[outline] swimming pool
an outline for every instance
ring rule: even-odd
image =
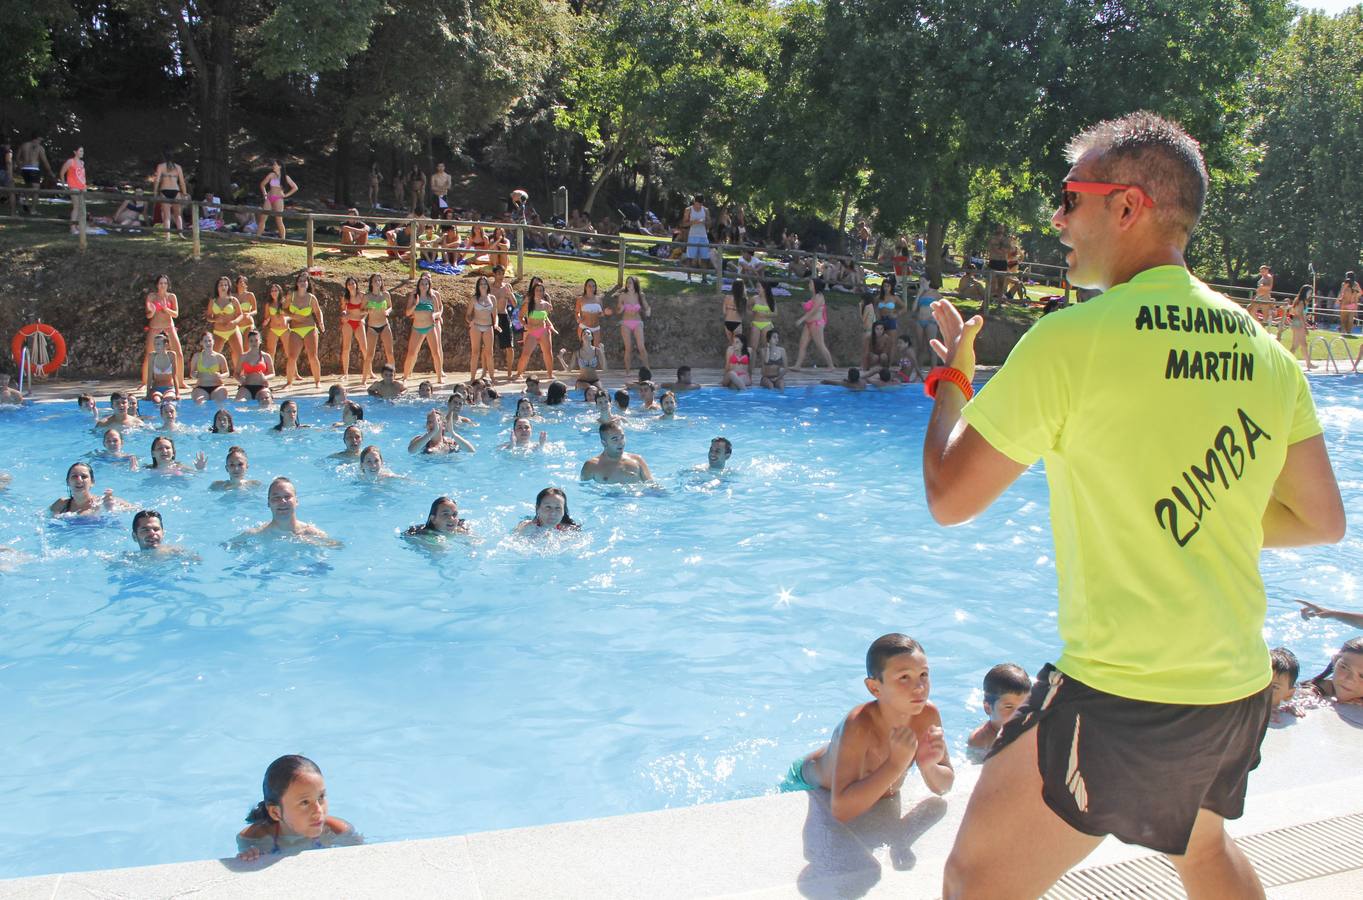
[[[168,479],[96,461],[97,486],[163,512],[169,540],[200,552],[202,563],[143,566],[128,561],[130,513],[103,524],[52,523],[44,514],[71,462],[100,446],[72,402],[0,413],[10,487],[0,492],[1,540],[21,557],[0,573],[0,730],[8,764],[0,769],[0,877],[230,855],[267,763],[281,753],[304,752],[322,765],[335,814],[352,820],[370,841],[426,837],[748,797],[773,790],[793,758],[816,745],[865,691],[860,684],[865,646],[883,631],[906,631],[923,641],[954,757],[980,716],[978,682],[990,664],[1013,659],[1032,672],[1056,654],[1055,585],[1043,470],[1035,466],[978,522],[945,531],[928,518],[918,466],[928,403],[917,390],[859,395],[821,388],[737,395],[711,389],[683,399],[678,421],[630,415],[627,448],[644,454],[663,489],[643,494],[576,484],[579,463],[600,445],[584,405],[543,410],[551,447],[526,456],[495,452],[511,424],[506,411],[474,413],[477,455],[430,459],[404,453],[430,403],[365,404],[375,442],[402,478],[372,487],[326,456],[342,447],[335,412],[304,401],[302,421],[323,426],[283,436],[268,431],[276,416],[233,408],[242,434],[206,435],[210,409],[184,405],[179,458],[208,454],[208,473]],[[1357,577],[1363,552],[1356,524],[1340,546],[1265,553],[1270,641],[1292,645],[1311,675],[1342,640],[1342,625],[1298,618],[1292,596],[1363,608]],[[270,546],[264,551],[228,552],[219,543],[267,517],[263,489],[246,496],[208,492],[232,443],[249,450],[252,478],[288,474],[298,486],[301,515],[345,543],[339,550]],[[1363,378],[1312,380],[1349,510],[1363,500]],[[562,484],[584,533],[546,544],[508,536],[542,486]],[[415,549],[396,532],[423,520],[432,498],[451,494],[476,533],[434,554]],[[729,473],[718,480],[692,471],[719,433],[735,443]],[[146,459],[152,432],[131,432],[127,448]]]

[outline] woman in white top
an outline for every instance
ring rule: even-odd
[[[682,225],[688,228],[687,237],[687,246],[685,254],[688,265],[698,268],[702,268],[709,264],[708,235],[709,215],[700,195],[696,195],[683,214]]]

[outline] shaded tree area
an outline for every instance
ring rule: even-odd
[[[742,203],[771,232],[790,223],[829,239],[831,250],[852,221],[866,217],[882,234],[921,232],[928,237],[930,263],[945,243],[976,248],[995,222],[1020,233],[1031,254],[1046,257],[1057,249],[1046,227],[1066,141],[1078,129],[1106,117],[1145,107],[1179,119],[1203,144],[1212,170],[1212,191],[1191,258],[1204,273],[1246,278],[1260,260],[1282,269],[1294,281],[1310,262],[1328,272],[1354,267],[1363,223],[1348,200],[1363,180],[1357,146],[1363,128],[1363,13],[1299,15],[1287,0],[0,0],[0,121],[10,135],[44,123],[63,144],[99,111],[143,109],[142,129],[185,143],[197,188],[223,191],[271,155],[303,162],[330,174],[330,198],[350,204],[371,158],[387,173],[415,162],[428,170],[438,158],[544,197],[560,184],[591,214],[632,201],[667,214],[697,191],[716,203]],[[152,115],[164,118],[165,129],[146,129]]]

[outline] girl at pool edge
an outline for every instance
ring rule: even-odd
[[[1345,642],[1320,674],[1304,683],[1304,687],[1315,694],[1324,702],[1332,701],[1343,704],[1363,704],[1363,638],[1354,638]]]
[[[580,531],[580,524],[573,520],[569,513],[566,495],[562,490],[555,487],[547,487],[539,492],[535,501],[535,515],[525,519],[516,526],[516,534],[546,534],[553,531]]]
[[[404,532],[404,537],[421,537],[442,538],[449,535],[460,534],[467,534],[469,530],[467,522],[460,517],[456,501],[446,496],[439,496],[432,503],[425,524],[412,526]]]
[[[248,826],[237,834],[238,859],[251,862],[261,856],[340,846],[363,844],[363,837],[345,820],[329,816],[325,783],[319,768],[313,761],[300,755],[287,755],[274,760],[267,769],[262,784],[263,799],[246,815]]]

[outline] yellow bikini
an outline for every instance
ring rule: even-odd
[[[299,337],[304,338],[316,328],[315,324],[296,324],[298,319],[311,320],[313,315],[313,308],[311,304],[303,308],[295,307],[290,299],[288,309],[292,317],[289,329]]]
[[[239,329],[235,325],[225,330],[220,330],[215,327],[212,330],[214,335],[221,341],[226,342],[234,335],[239,335]],[[215,315],[220,316],[228,314],[231,310],[231,305],[223,305],[214,300],[211,305]]]

